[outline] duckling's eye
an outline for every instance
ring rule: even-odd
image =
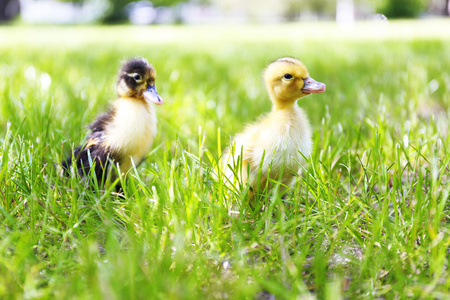
[[[141,81],[141,76],[139,74],[135,74],[133,77],[137,82]]]
[[[288,80],[293,78],[294,77],[290,74],[285,74],[284,77],[285,79],[289,79]]]

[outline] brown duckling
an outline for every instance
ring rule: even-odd
[[[163,100],[158,94],[155,86],[156,72],[154,67],[144,58],[134,58],[124,63],[119,72],[117,87],[118,97],[113,103],[109,112],[99,115],[94,122],[89,125],[90,132],[84,145],[77,147],[71,155],[62,163],[62,167],[68,172],[72,166],[83,177],[89,173],[94,164],[94,171],[99,183],[104,181],[107,169],[110,163],[117,164],[121,172],[125,173],[135,164],[136,166],[142,162],[145,156],[149,151],[157,131],[155,105],[163,105]]]

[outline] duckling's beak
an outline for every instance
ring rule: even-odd
[[[147,102],[152,102],[158,105],[162,105],[164,102],[157,92],[155,85],[151,86],[152,85],[147,85],[147,89],[146,90],[143,94],[144,98]]]
[[[310,77],[306,77],[308,78],[303,79],[304,83],[304,85],[302,89],[302,92],[305,94],[317,93],[321,93],[325,91],[326,89],[326,85],[323,83],[316,81]]]

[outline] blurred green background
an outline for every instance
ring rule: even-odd
[[[376,21],[358,22],[352,27],[337,26],[334,22],[314,22],[271,25],[105,26],[28,27],[23,25],[0,27],[0,294],[1,298],[62,299],[139,299],[146,298],[171,299],[264,299],[325,298],[443,298],[447,297],[450,281],[446,267],[449,257],[448,195],[449,141],[448,135],[450,47],[449,21],[444,19],[416,21]],[[212,177],[212,167],[231,137],[271,108],[260,76],[267,63],[284,56],[297,57],[305,63],[312,77],[327,84],[327,93],[307,97],[298,102],[309,116],[313,130],[314,150],[299,181],[285,198],[274,192],[262,193],[250,204],[245,194],[230,190]],[[109,193],[115,187],[107,185],[106,191],[90,190],[77,178],[61,178],[56,167],[73,146],[83,141],[87,125],[115,99],[116,76],[122,60],[135,56],[145,56],[158,70],[157,89],[166,102],[157,109],[159,133],[147,160],[123,181],[124,197]]]
[[[450,288],[448,269],[450,239],[448,194],[449,190],[450,31],[449,0],[231,1],[164,1],[142,2],[102,0],[66,1],[2,0],[0,8],[0,76],[0,299],[325,299],[395,298],[446,299]],[[303,61],[313,78],[328,85],[326,93],[308,96],[297,103],[306,111],[313,129],[314,149],[294,187],[284,196],[277,189],[261,192],[250,202],[245,191],[235,191],[213,178],[214,166],[232,137],[271,108],[262,80],[262,71],[272,60],[291,55]],[[88,124],[116,98],[117,73],[122,61],[135,56],[146,57],[157,68],[157,88],[166,103],[157,109],[158,135],[145,162],[120,180],[125,195],[114,194],[114,183],[107,183],[105,190],[91,189],[78,177],[62,178],[57,167],[74,146],[83,142]]]

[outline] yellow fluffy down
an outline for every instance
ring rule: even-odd
[[[113,105],[115,109],[115,115],[110,125],[107,127],[105,139],[103,143],[105,146],[110,148],[112,152],[120,153],[120,168],[122,172],[126,172],[131,168],[132,164],[131,159],[136,166],[142,161],[150,149],[156,134],[156,118],[153,105],[149,105],[144,101],[137,101],[134,99],[120,98],[115,101]]]
[[[278,180],[282,171],[281,183],[288,185],[291,183],[293,178],[298,172],[301,167],[297,164],[304,161],[302,154],[306,157],[310,155],[312,147],[311,135],[311,131],[307,117],[303,110],[297,107],[287,110],[278,110],[270,113],[264,119],[257,123],[246,127],[243,132],[237,135],[233,141],[231,146],[224,155],[223,163],[225,176],[232,181],[240,181],[245,184],[248,183],[253,190],[257,189],[257,180],[259,167],[261,166],[260,186],[265,185],[270,168],[270,178]],[[238,173],[240,178],[234,178],[233,171],[226,165],[230,165],[235,170],[241,170]],[[248,173],[247,165],[250,168]]]
[[[304,111],[296,105],[297,100],[308,95],[303,93],[304,79],[309,78],[308,71],[301,61],[291,58],[282,58],[269,65],[264,74],[264,80],[270,99],[273,104],[272,111],[259,121],[246,127],[243,132],[239,134],[234,138],[224,154],[221,163],[221,169],[225,176],[227,182],[232,182],[238,187],[240,183],[251,186],[250,196],[266,184],[268,178],[279,180],[285,185],[290,185],[295,175],[299,174],[300,167],[299,163],[305,162],[303,156],[308,157],[312,148],[311,131],[308,119]],[[256,183],[260,175],[259,185]]]

